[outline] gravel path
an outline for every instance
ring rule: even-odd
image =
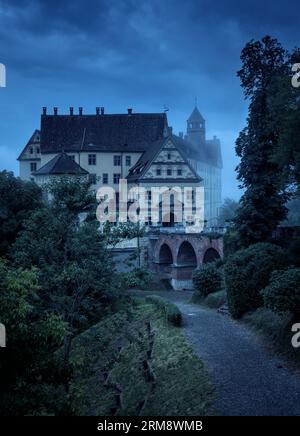
[[[171,291],[160,294],[177,304],[183,314],[184,320],[183,331],[196,352],[205,364],[213,380],[216,391],[216,398],[215,407],[217,415],[300,415],[300,375],[287,367],[286,362],[275,356],[264,347],[253,332],[249,331],[247,327],[225,315],[220,314],[216,311],[192,304],[188,302],[191,296],[190,292],[175,292]]]

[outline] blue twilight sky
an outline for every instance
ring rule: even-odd
[[[18,172],[16,158],[35,128],[39,128],[41,108],[59,106],[59,113],[65,113],[70,106],[83,106],[85,113],[95,113],[95,106],[104,106],[107,113],[124,112],[131,106],[135,112],[162,112],[165,104],[169,109],[168,118],[176,133],[185,129],[186,120],[192,110],[197,95],[199,108],[207,122],[207,135],[211,138],[214,134],[221,138],[224,163],[223,180],[223,197],[239,198],[234,169],[238,162],[234,149],[235,139],[245,123],[247,105],[243,98],[236,73],[240,65],[240,51],[248,40],[260,38],[266,34],[276,37],[289,49],[299,44],[300,3],[295,0],[288,1],[180,0],[74,0],[70,1],[0,0],[0,62],[7,66],[7,88],[0,88],[0,170],[6,168]]]

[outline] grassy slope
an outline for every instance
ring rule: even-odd
[[[196,357],[191,348],[186,342],[179,328],[170,325],[153,305],[141,300],[104,320],[79,336],[74,341],[71,358],[76,364],[75,376],[70,388],[75,413],[82,415],[156,415],[160,416],[183,415],[206,415],[211,413],[212,386],[201,361]],[[150,348],[152,348],[151,356],[148,360],[155,378],[155,382],[149,381],[143,365]]]
[[[291,315],[287,314],[283,315],[279,315],[268,309],[262,307],[252,312],[245,314],[242,320],[248,324],[253,329],[260,334],[266,345],[275,351],[291,360],[300,368],[300,348],[293,348],[291,344],[291,340],[294,333],[291,332],[291,326],[293,323]]]

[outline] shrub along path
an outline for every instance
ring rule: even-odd
[[[215,411],[217,415],[300,415],[300,375],[287,367],[286,362],[267,350],[253,332],[248,330],[246,326],[226,316],[207,308],[189,303],[192,293],[186,292],[167,291],[159,294],[174,303],[182,310],[184,324],[183,331],[199,356],[206,365],[215,385],[216,393]]]

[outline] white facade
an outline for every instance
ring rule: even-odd
[[[212,227],[217,226],[219,213],[220,208],[222,204],[222,169],[202,162],[196,161],[190,161],[199,176],[203,179],[204,193],[204,215],[207,227]]]

